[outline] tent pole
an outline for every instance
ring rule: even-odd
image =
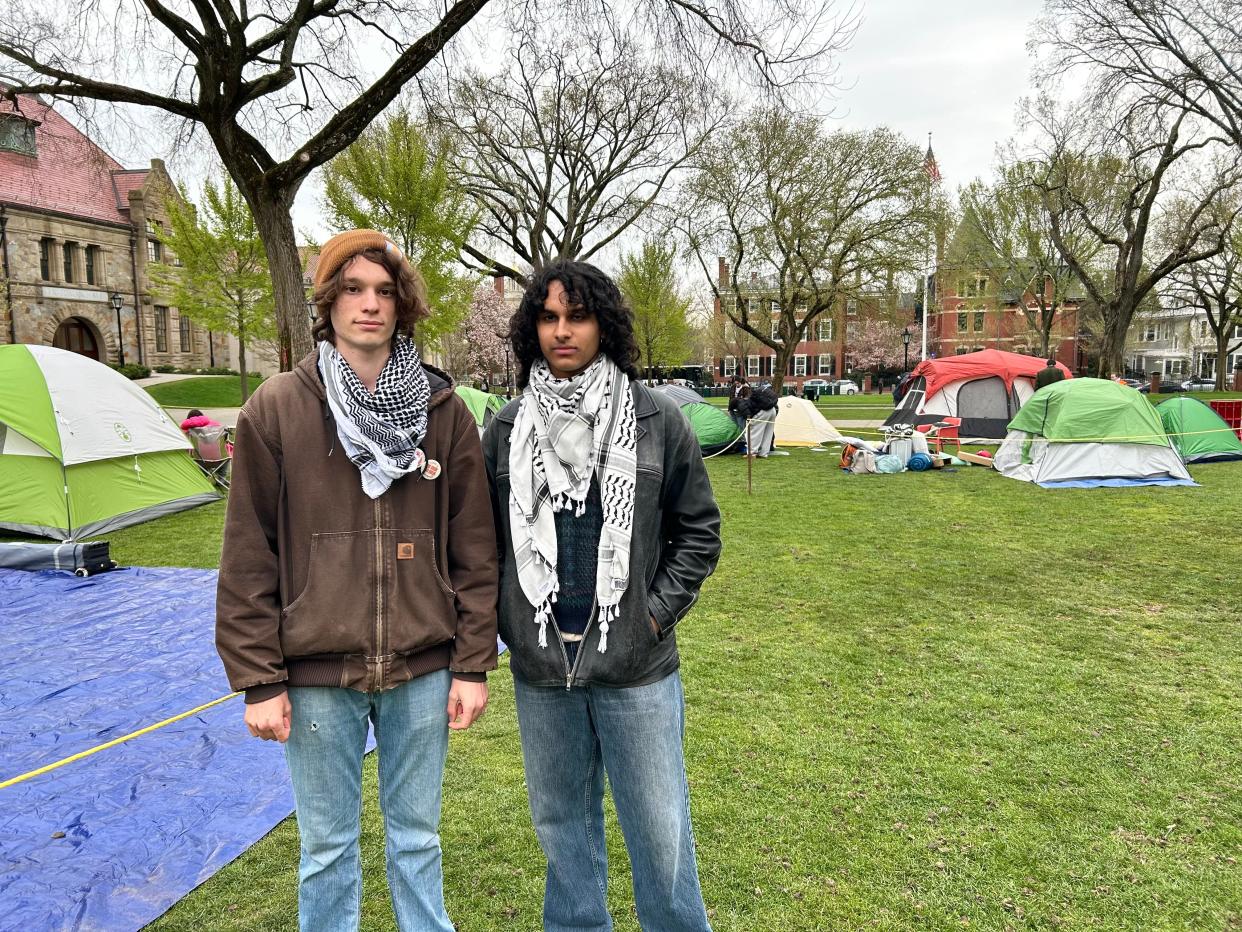
[[[62,459],[61,463],[62,469],[62,477],[66,508],[66,521],[67,541],[73,540],[73,529],[71,507],[70,492],[67,479],[67,469]]]
[[[752,474],[753,454],[753,449],[751,429],[751,420],[747,418],[746,425],[746,442],[747,450],[746,454],[747,462],[747,474],[748,496],[753,494]]]

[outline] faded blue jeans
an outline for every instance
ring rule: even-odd
[[[446,704],[452,676],[446,669],[428,674],[390,690],[368,694],[340,687],[290,687],[292,720],[286,755],[292,779],[301,844],[299,874],[299,928],[305,932],[351,932],[360,928],[361,870],[359,851],[362,763],[369,722],[374,724],[378,757],[379,797],[385,825],[387,873],[394,912],[402,932],[453,932],[443,902],[440,838],[438,832],[448,735]]]
[[[604,829],[604,787],[606,771],[632,868],[635,901],[640,925],[651,932],[707,932],[709,925],[699,885],[683,755],[684,699],[680,677],[676,671],[655,684],[630,688],[529,686],[515,677],[515,696],[532,818],[547,863],[543,920],[545,932],[605,932],[613,927],[606,903],[607,863]]]

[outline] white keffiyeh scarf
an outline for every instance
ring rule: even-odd
[[[629,377],[602,352],[583,372],[569,379],[555,379],[542,359],[532,366],[510,439],[510,524],[519,581],[527,599],[534,608],[540,647],[547,647],[547,626],[558,591],[557,546],[554,513],[572,507],[577,515],[583,514],[593,475],[598,475],[603,521],[597,555],[596,594],[600,623],[599,653],[606,652],[608,631],[629,582],[630,546],[635,494],[637,427]]]
[[[421,447],[427,429],[430,386],[416,348],[407,336],[399,336],[393,342],[392,353],[379,375],[374,393],[370,393],[332,343],[326,340],[319,344],[319,369],[338,436],[348,457],[360,469],[363,492],[373,499],[383,495],[397,478],[422,470],[427,462]]]

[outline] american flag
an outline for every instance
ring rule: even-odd
[[[929,135],[929,142],[924,161],[923,168],[928,177],[930,182],[934,184],[940,182],[942,177],[937,165],[930,141],[930,133]]]

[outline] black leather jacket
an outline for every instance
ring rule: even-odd
[[[498,630],[511,652],[510,666],[515,675],[531,685],[600,685],[614,687],[640,686],[657,681],[680,666],[674,628],[693,606],[702,583],[714,569],[720,553],[720,516],[696,439],[688,421],[671,399],[632,381],[638,433],[635,513],[631,538],[631,581],[619,605],[619,618],[610,625],[607,652],[598,652],[597,610],[593,612],[572,670],[554,624],[550,625],[547,648],[540,648],[533,610],[518,582],[509,528],[509,442],[519,402],[510,402],[492,421],[483,438],[484,455],[496,523],[501,572]],[[661,634],[654,632],[650,618],[657,620]]]

